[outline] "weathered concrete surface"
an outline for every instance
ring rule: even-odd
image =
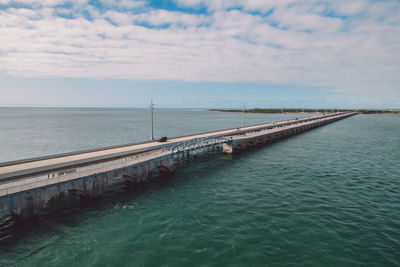
[[[114,170],[83,177],[76,179],[29,190],[16,193],[0,197],[0,210],[4,211],[8,211],[17,216],[25,218],[40,214],[54,211],[57,205],[63,207],[59,202],[72,195],[90,197],[95,197],[100,195],[105,192],[116,179],[123,178],[130,182],[140,183],[144,181],[153,174],[158,175],[160,169],[165,172],[174,172],[174,159],[171,157],[158,160],[146,162],[138,165],[134,165]]]

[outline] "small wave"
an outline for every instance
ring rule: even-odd
[[[13,217],[11,213],[6,211],[0,211],[0,241],[3,241],[8,239],[12,237],[12,233],[15,222]]]

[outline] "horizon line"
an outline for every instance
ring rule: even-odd
[[[142,107],[132,106],[0,106],[0,108],[45,108],[60,109],[65,108],[69,109],[78,108],[85,108],[89,109],[93,108],[93,109],[97,108],[112,109],[147,109],[150,107],[146,107],[140,106]],[[400,106],[399,108],[342,108],[337,108],[328,107],[318,108],[294,107],[283,107],[283,109],[314,110],[322,110],[326,109],[327,110],[386,110],[390,111],[392,110],[396,111],[400,110]],[[227,108],[215,107],[168,107],[162,106],[157,109],[190,109],[213,110],[234,110],[238,109],[242,110],[244,107],[231,107]],[[252,107],[250,108],[245,108],[245,110],[262,109],[282,109],[282,107],[267,107],[269,108],[261,107]]]

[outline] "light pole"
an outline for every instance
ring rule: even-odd
[[[245,110],[245,105],[243,105],[242,119],[242,129],[244,127],[244,123],[245,117],[244,118],[245,114],[244,116]]]
[[[154,140],[154,135],[153,120],[153,112],[154,108],[153,99],[151,99],[150,109],[151,125],[151,140]]]

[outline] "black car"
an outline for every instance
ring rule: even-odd
[[[161,137],[161,138],[156,141],[158,142],[165,142],[169,139],[166,137]]]

